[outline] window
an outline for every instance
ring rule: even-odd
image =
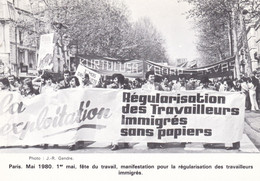
[[[36,67],[36,55],[35,51],[29,51],[28,54],[28,60],[29,68],[31,69],[35,69]]]
[[[25,53],[24,49],[18,48],[18,59],[19,63],[25,63]]]
[[[17,41],[20,42],[21,46],[23,43],[23,34],[20,30],[18,33],[19,40]]]

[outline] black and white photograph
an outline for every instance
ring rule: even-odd
[[[186,180],[200,180],[206,178],[210,180],[256,180],[260,175],[260,51],[260,1],[256,0],[0,0],[0,168],[3,172],[2,180],[33,180],[40,175],[39,180],[70,180],[74,178],[113,179],[119,180],[145,179],[156,180],[164,178],[172,178]]]

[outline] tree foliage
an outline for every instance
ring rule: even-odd
[[[164,42],[164,41],[159,33],[148,18],[142,18],[137,21],[133,26],[133,35],[132,35],[134,42],[134,50],[136,58],[145,59],[146,59],[157,62],[165,62],[167,61],[166,52],[163,46]]]
[[[81,54],[102,56],[105,57],[111,57],[119,59],[147,59],[158,62],[167,61],[166,54],[164,46],[164,42],[160,35],[149,20],[145,19],[140,20],[137,22],[133,23],[129,21],[130,13],[126,6],[122,2],[109,0],[62,0],[64,1],[56,0],[45,0],[46,10],[37,13],[39,17],[44,17],[49,24],[58,23],[64,27],[58,27],[59,34],[66,34],[70,37],[72,41],[77,43],[80,55]]]
[[[198,37],[197,48],[200,53],[201,57],[201,64],[204,65],[219,61],[234,55],[234,36],[232,36],[233,27],[239,36],[237,42],[241,38],[242,32],[242,28],[234,28],[237,27],[242,27],[241,21],[239,20],[239,16],[243,13],[246,8],[249,12],[250,16],[248,23],[252,21],[252,18],[255,18],[259,12],[259,8],[260,4],[259,1],[253,0],[220,0],[216,1],[210,0],[180,0],[187,2],[191,4],[193,8],[187,12],[188,18],[192,18],[195,20],[197,32]],[[234,14],[234,18],[232,18],[232,11]]]
[[[195,27],[197,31],[198,40],[197,45],[197,49],[201,55],[201,59],[200,64],[204,65],[212,63],[224,59],[230,55],[229,50],[230,41],[229,37],[230,33],[230,28],[231,8],[230,4],[233,2],[226,0],[215,1],[209,0],[193,0],[195,1],[188,0],[184,0],[193,5],[191,10],[188,12],[188,17],[195,19]]]

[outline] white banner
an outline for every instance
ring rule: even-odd
[[[21,145],[35,145],[44,143],[65,145],[73,143],[78,140],[108,142],[112,141],[133,142],[196,142],[219,143],[232,143],[242,140],[244,117],[244,108],[245,98],[243,94],[237,93],[231,93],[187,91],[174,93],[169,92],[133,90],[87,89],[77,88],[71,89],[60,90],[47,95],[43,94],[30,98],[23,98],[18,94],[7,92],[1,93],[0,104],[0,146]]]
[[[86,67],[80,64],[79,64],[76,71],[75,76],[79,77],[80,79],[86,75],[84,74],[88,74],[89,75],[89,79],[90,81],[93,85],[97,85],[101,77],[102,76],[98,73],[89,69]]]
[[[49,33],[51,34],[47,34],[41,35],[40,40],[40,46],[39,51],[38,64],[37,69],[40,70],[47,69],[49,70],[53,68],[53,53],[55,44],[54,41],[54,33]]]

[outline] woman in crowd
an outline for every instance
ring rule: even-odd
[[[227,85],[226,90],[229,92],[235,92],[235,86],[232,80],[231,79],[227,79],[226,82],[226,87]]]
[[[80,86],[80,83],[78,77],[74,76],[72,76],[68,79],[69,85],[70,83],[70,88],[76,88]],[[70,150],[73,150],[80,149],[84,148],[84,141],[77,141],[75,144],[71,145],[68,146]]]
[[[56,90],[57,87],[55,83],[53,83],[53,78],[50,74],[46,74],[42,76],[44,80],[44,84],[45,83],[43,87],[42,85],[41,92],[40,91],[41,95],[43,93],[50,93]]]
[[[0,79],[0,91],[5,91],[3,90],[8,91],[9,84],[7,78],[2,78],[4,79]]]
[[[33,85],[31,79],[27,78],[25,80],[24,79],[20,88],[20,94],[25,97],[32,97],[36,95],[37,95],[36,91],[33,87]]]
[[[253,85],[252,80],[250,77],[248,80],[248,89],[249,95],[251,106],[251,111],[258,111],[259,109],[256,98],[256,88],[254,84]]]
[[[75,76],[71,76],[69,79],[70,88],[75,88],[80,86],[80,84],[79,79]]]
[[[142,85],[142,83],[141,79],[137,78],[134,80],[133,81],[131,85],[131,89],[140,89]]]
[[[124,81],[125,79],[123,75],[121,74],[113,74],[112,77],[113,82],[111,84],[107,85],[107,88],[120,89],[124,89]]]

